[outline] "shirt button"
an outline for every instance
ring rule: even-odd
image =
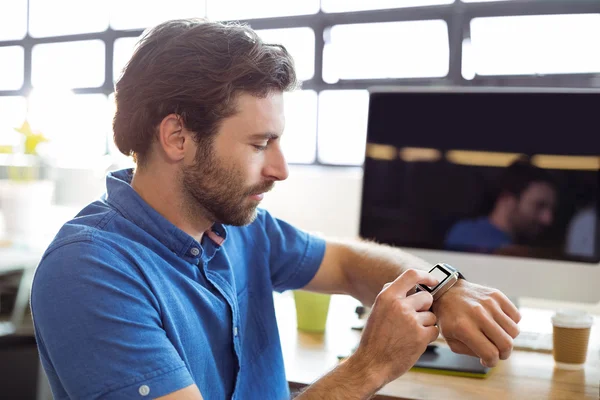
[[[194,248],[191,249],[190,252],[193,256],[198,256],[200,252],[200,250],[199,249],[194,247]]]
[[[237,337],[238,333],[238,328],[236,327],[233,328],[233,333],[234,337]]]
[[[145,385],[141,385],[138,390],[141,396],[147,396],[149,394],[150,390],[149,386]]]

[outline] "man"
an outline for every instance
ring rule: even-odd
[[[520,316],[515,307],[498,291],[461,280],[433,304],[430,293],[406,294],[418,284],[435,285],[426,263],[399,250],[373,244],[330,241],[307,234],[257,208],[264,193],[289,175],[279,142],[284,129],[282,94],[297,84],[292,61],[284,47],[264,44],[249,27],[180,19],[161,24],[145,34],[116,86],[117,111],[113,122],[115,141],[122,153],[135,155],[136,171],[124,170],[108,174],[106,196],[83,209],[77,217],[65,225],[45,254],[33,281],[31,305],[41,360],[57,399],[71,398],[250,399],[281,399],[289,396],[275,317],[272,292],[300,288],[321,292],[350,294],[373,308],[356,354],[303,392],[301,398],[364,399],[408,370],[441,330],[454,351],[478,356],[485,365],[493,366],[510,355]]]
[[[557,198],[556,188],[550,175],[543,169],[533,166],[526,160],[519,159],[507,168],[500,183],[500,191],[491,213],[487,216],[461,221],[453,226],[446,237],[446,247],[452,249],[485,252],[509,251],[512,246],[528,246],[546,229],[552,225]]]

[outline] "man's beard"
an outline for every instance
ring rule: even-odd
[[[527,217],[517,214],[514,217],[513,227],[514,233],[513,231],[514,241],[517,243],[523,245],[529,245],[541,236],[544,231],[544,228],[538,225],[533,222],[528,221]]]
[[[186,211],[191,218],[202,216],[212,221],[228,225],[239,226],[250,224],[256,217],[257,202],[250,199],[250,195],[267,192],[273,188],[273,181],[269,181],[259,185],[248,187],[244,184],[244,174],[237,168],[226,168],[210,149],[211,143],[199,144],[198,149],[199,153],[194,165],[182,167],[180,180],[183,193]],[[205,151],[199,150],[205,146]]]

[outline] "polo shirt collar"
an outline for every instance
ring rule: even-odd
[[[227,233],[224,225],[217,223],[213,224],[211,231],[207,231],[205,235],[210,239],[215,248],[210,255],[204,254],[204,250],[200,243],[191,236],[174,225],[143,200],[136,191],[132,188],[131,183],[133,176],[133,169],[129,168],[107,173],[106,184],[107,188],[106,201],[115,208],[125,217],[156,239],[180,257],[196,263],[202,258],[211,258],[226,239]]]

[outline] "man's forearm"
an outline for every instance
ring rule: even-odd
[[[424,260],[397,248],[365,241],[341,241],[335,242],[334,246],[340,246],[342,268],[349,286],[348,293],[362,302],[365,306],[372,306],[376,297],[386,283],[393,281],[408,268],[428,270],[432,267]]]
[[[321,399],[342,400],[361,400],[370,398],[382,387],[385,382],[379,377],[375,373],[372,369],[365,365],[353,355],[330,372],[314,383],[302,392],[296,399],[303,400]]]

